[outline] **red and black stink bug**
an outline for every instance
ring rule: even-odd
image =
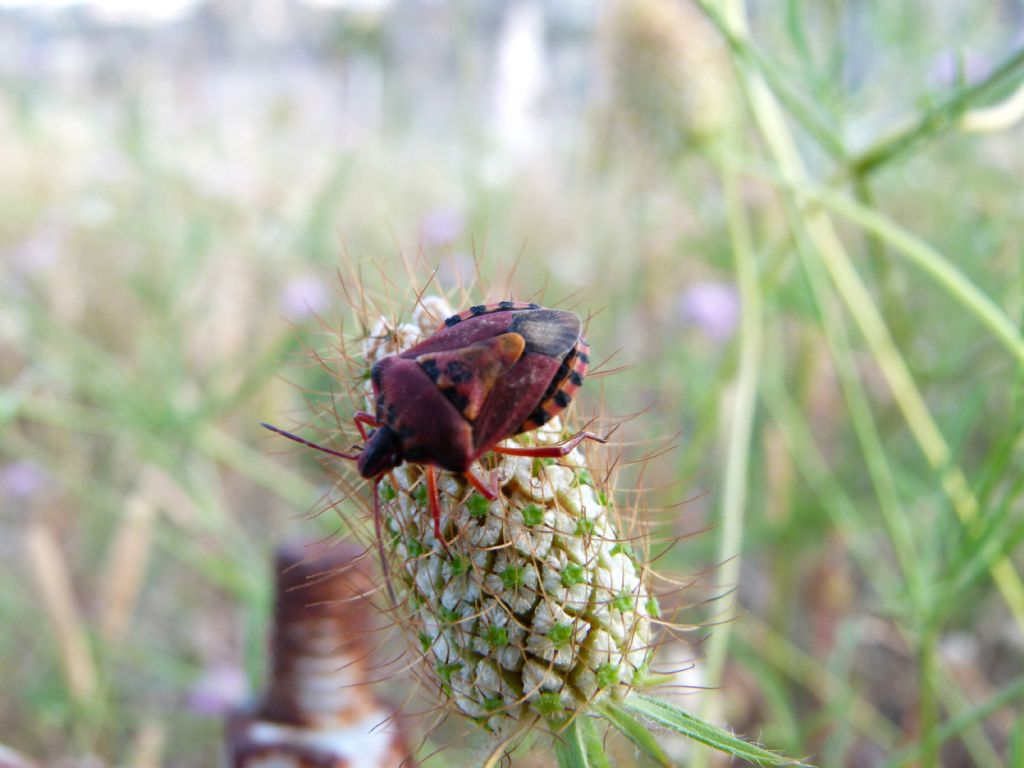
[[[503,440],[541,426],[567,406],[582,383],[589,363],[587,342],[581,337],[581,319],[574,313],[521,302],[505,301],[474,307],[448,318],[435,333],[407,350],[377,361],[371,371],[376,413],[357,412],[353,418],[365,442],[360,453],[348,454],[332,450],[265,423],[264,427],[303,444],[342,458],[355,460],[361,476],[374,480],[374,516],[380,540],[380,516],[376,485],[387,472],[406,461],[424,465],[435,535],[441,542],[440,511],[435,468],[464,474],[472,485],[491,501],[498,494],[470,470],[473,464],[487,452],[534,457],[557,457],[566,455],[585,439],[604,440],[584,430],[560,444],[531,448],[497,446]]]

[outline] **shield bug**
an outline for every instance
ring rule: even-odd
[[[429,503],[436,538],[443,542],[440,529],[440,505],[436,481],[436,468],[463,474],[475,489],[491,501],[498,493],[472,471],[472,465],[487,452],[534,457],[559,457],[570,453],[583,439],[605,440],[585,430],[558,444],[532,448],[499,446],[504,439],[538,428],[568,406],[583,381],[589,364],[588,345],[581,335],[582,322],[574,312],[544,308],[532,303],[504,301],[474,306],[445,320],[432,335],[402,352],[379,360],[371,369],[375,413],[357,411],[353,419],[364,441],[361,451],[349,454],[329,449],[268,424],[261,425],[295,441],[334,456],[355,461],[361,476],[374,480],[374,518],[380,543],[380,515],[377,485],[386,473],[405,462],[424,465]]]

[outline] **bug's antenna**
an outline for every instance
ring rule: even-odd
[[[358,458],[358,454],[348,454],[324,447],[316,443],[307,440],[287,431],[264,422],[260,422],[261,426],[293,441],[312,448],[327,454],[350,460],[354,460]]]

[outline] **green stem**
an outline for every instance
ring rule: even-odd
[[[828,280],[820,263],[798,246],[805,272],[808,277],[819,312],[826,339],[837,373],[852,424],[894,548],[911,601],[918,612],[928,611],[928,597],[909,519],[902,508],[896,486],[870,404],[857,370],[845,323],[837,310],[834,295],[828,289]]]
[[[723,169],[723,185],[728,211],[729,230],[742,309],[740,328],[740,362],[729,429],[722,507],[722,526],[718,554],[722,583],[733,589],[739,582],[753,424],[759,388],[762,346],[762,302],[756,263],[738,175],[731,170]],[[732,625],[729,621],[736,611],[736,593],[735,589],[723,597],[722,613],[726,619],[710,637],[705,669],[710,687],[719,685],[727,656]],[[702,717],[713,722],[720,719],[721,702],[718,696],[710,696],[703,699]],[[708,755],[701,750],[695,756],[694,766],[699,765]]]
[[[837,137],[838,129],[828,123],[820,116],[812,103],[788,82],[787,77],[770,57],[766,55],[746,37],[736,34],[726,22],[722,14],[705,2],[701,2],[702,9],[738,59],[758,70],[779,100],[795,118],[803,128],[827,153],[836,162],[845,164],[848,156],[842,141]]]
[[[869,208],[836,191],[811,185],[800,188],[799,193],[824,206],[836,214],[879,236],[932,278],[977,319],[1017,360],[1019,364],[1024,365],[1024,338],[1019,328],[997,304],[956,267],[951,260],[928,243],[900,226],[885,215]]]
[[[931,627],[926,627],[919,640],[918,655],[919,684],[918,689],[918,707],[922,749],[922,768],[937,768],[939,759],[938,748],[937,727],[939,714],[936,696],[936,631]]]
[[[913,123],[876,143],[850,160],[846,167],[848,174],[854,177],[864,177],[925,141],[938,136],[954,127],[958,118],[975,104],[1018,75],[1024,67],[1024,48],[1011,56],[984,79],[973,85],[958,91],[944,101],[922,113]]]

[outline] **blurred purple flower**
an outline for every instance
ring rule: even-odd
[[[0,493],[9,498],[25,499],[41,491],[49,483],[48,473],[36,463],[29,460],[19,460],[6,465],[0,470]]]
[[[329,300],[329,291],[322,281],[310,276],[299,276],[291,279],[286,283],[280,294],[280,306],[282,314],[288,319],[294,322],[301,321],[321,312],[327,307]]]
[[[442,247],[451,243],[461,234],[463,228],[464,220],[461,212],[449,209],[437,209],[426,214],[421,221],[420,230],[421,243],[425,247]]]
[[[58,227],[51,224],[45,224],[10,251],[10,263],[17,272],[26,275],[35,275],[53,266],[59,261],[64,244],[63,231]]]
[[[677,312],[683,322],[701,329],[708,337],[717,342],[724,342],[734,334],[739,320],[740,304],[739,297],[735,286],[729,283],[713,281],[705,281],[692,284],[686,288],[677,301]]]
[[[187,698],[187,706],[193,712],[201,715],[216,716],[225,714],[245,701],[248,695],[248,682],[242,670],[234,665],[218,664],[207,668],[190,689]]]
[[[442,286],[454,288],[473,284],[476,273],[477,265],[473,258],[464,252],[457,252],[450,257],[442,260],[439,266],[438,279]]]
[[[959,78],[963,73],[964,83],[974,83],[985,77],[992,68],[991,58],[973,53],[961,53],[951,50],[947,50],[940,54],[932,63],[930,73],[935,84],[944,88],[951,88],[959,84]]]

